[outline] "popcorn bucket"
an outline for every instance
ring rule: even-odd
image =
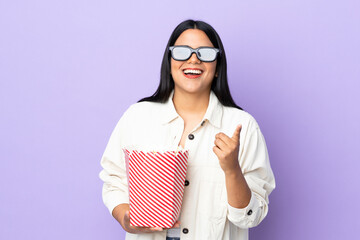
[[[132,226],[149,227],[155,227],[170,228],[174,225],[178,218],[180,213],[184,189],[184,183],[186,174],[188,155],[188,150],[164,151],[150,151],[130,150],[123,148],[125,155],[129,189],[130,213],[130,223]]]

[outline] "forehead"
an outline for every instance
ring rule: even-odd
[[[214,47],[210,40],[204,31],[197,29],[188,29],[183,32],[180,35],[177,40],[176,40],[174,45],[187,45],[193,48],[197,48],[201,46],[205,46]]]

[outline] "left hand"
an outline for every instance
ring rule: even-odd
[[[240,123],[235,130],[232,137],[231,138],[225,134],[221,132],[217,133],[215,136],[215,142],[214,140],[215,145],[213,148],[214,153],[217,155],[221,167],[225,173],[229,173],[233,171],[237,171],[241,168],[240,167],[238,160],[239,149],[240,143],[240,134],[242,126]]]

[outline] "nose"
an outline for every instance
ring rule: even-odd
[[[200,61],[197,56],[195,52],[194,51],[191,55],[191,56],[188,60],[188,62],[195,62],[200,63]]]

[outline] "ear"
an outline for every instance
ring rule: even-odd
[[[216,71],[215,77],[218,77],[218,73]]]

